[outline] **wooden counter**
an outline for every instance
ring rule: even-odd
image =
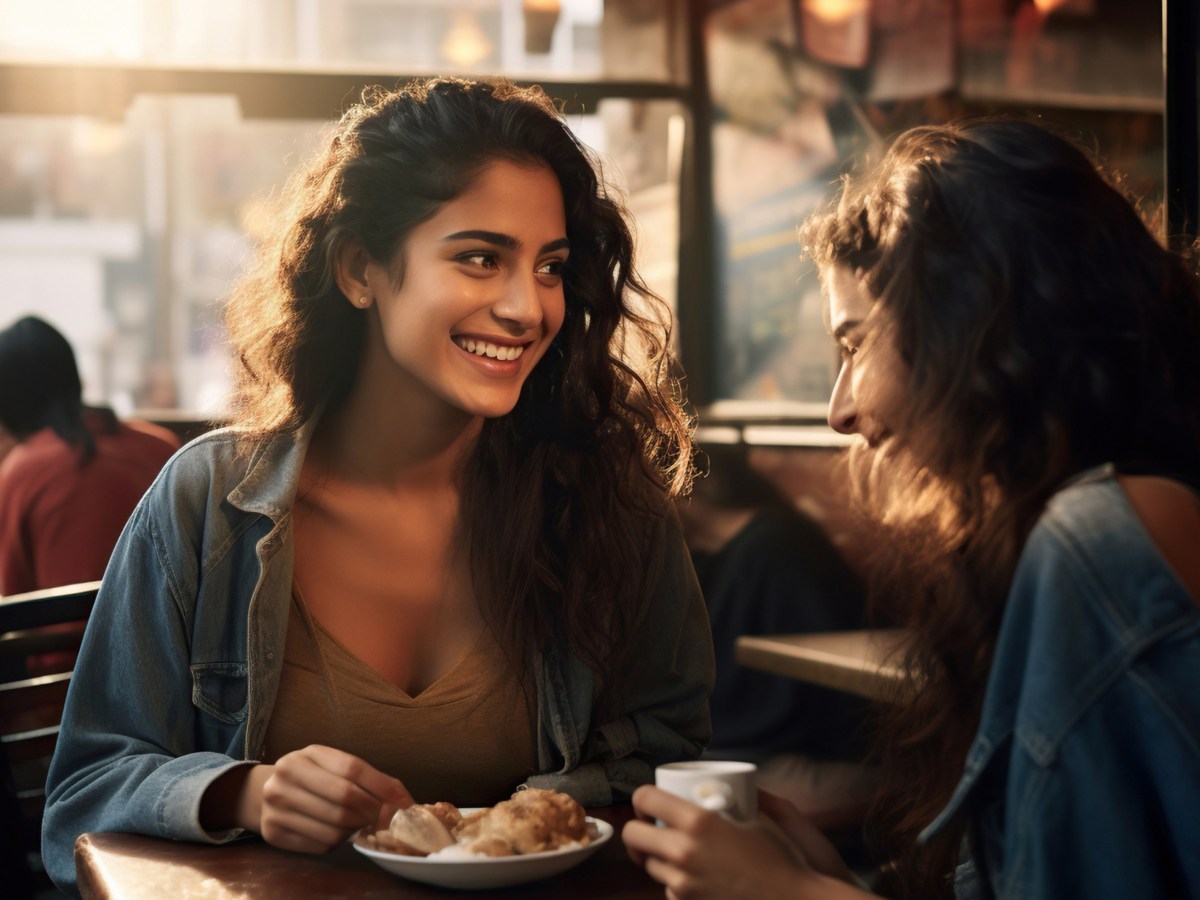
[[[865,630],[773,636],[742,636],[736,640],[735,659],[742,665],[874,699],[893,699],[896,690],[903,682],[901,670],[891,659],[903,636],[900,630]]]

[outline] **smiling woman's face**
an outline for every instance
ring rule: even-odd
[[[362,373],[385,379],[393,386],[396,402],[423,397],[473,415],[492,417],[507,414],[517,403],[522,385],[559,332],[566,314],[562,270],[568,256],[564,204],[558,180],[549,167],[498,161],[488,164],[463,192],[410,232],[400,252],[401,258],[386,265],[372,260],[366,263],[359,297],[347,289],[350,302],[375,306]],[[395,278],[398,263],[403,276],[398,287]]]
[[[895,345],[894,336],[856,273],[847,266],[835,266],[825,277],[825,291],[828,300],[831,332],[839,348],[841,365],[828,407],[828,422],[836,431],[847,434],[860,434],[874,447],[890,435],[897,420],[906,372],[906,368]]]

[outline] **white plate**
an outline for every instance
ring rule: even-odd
[[[587,816],[586,821],[595,828],[596,836],[585,846],[509,857],[429,858],[398,854],[365,847],[354,841],[354,848],[386,870],[411,880],[441,887],[487,889],[510,886],[553,876],[574,867],[593,854],[613,836],[613,826],[604,821]],[[476,810],[465,808],[460,811],[466,816]]]

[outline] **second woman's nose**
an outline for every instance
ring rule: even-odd
[[[845,434],[857,434],[858,409],[851,382],[851,377],[848,366],[844,365],[840,369],[830,399],[827,414],[828,423],[835,431]]]

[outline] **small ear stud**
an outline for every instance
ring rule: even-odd
[[[365,308],[369,304],[369,299],[366,295],[359,298],[359,305]]]

